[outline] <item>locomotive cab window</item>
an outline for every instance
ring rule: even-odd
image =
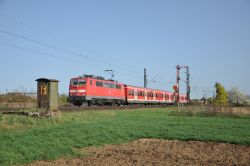
[[[71,83],[71,85],[77,85],[78,83],[78,81],[76,80],[72,80]]]
[[[86,81],[84,80],[82,80],[78,82],[78,86],[79,84],[81,86],[86,84]]]

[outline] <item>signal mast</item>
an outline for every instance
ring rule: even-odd
[[[186,89],[187,101],[190,101],[190,81],[189,66],[185,66],[177,65],[176,68],[176,85],[177,87],[173,89],[175,89],[176,97],[176,101],[178,104],[179,106],[180,94],[180,88],[179,84],[180,80],[180,70],[181,68],[185,68],[186,70],[186,82],[185,80],[186,85]]]

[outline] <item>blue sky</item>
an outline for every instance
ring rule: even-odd
[[[67,93],[70,78],[84,74],[92,74],[110,77],[104,70],[113,68],[116,80],[132,85],[143,86],[143,68],[146,66],[150,81],[154,77],[155,83],[151,81],[148,87],[172,91],[172,87],[175,80],[175,68],[176,64],[189,66],[191,77],[191,97],[195,98],[212,95],[212,87],[217,80],[227,89],[237,87],[246,94],[250,94],[250,78],[248,72],[250,72],[250,0],[244,0],[140,0],[77,0],[73,1],[59,0],[42,0],[38,1],[26,0],[0,0],[0,69],[1,81],[0,92],[10,91],[18,88],[28,91],[37,89],[35,79],[42,77],[60,79],[59,93]],[[181,83],[182,90],[185,94],[185,83]],[[185,80],[185,74],[182,70],[181,77]]]

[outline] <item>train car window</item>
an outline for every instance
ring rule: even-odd
[[[134,96],[134,91],[133,90],[129,90],[129,94],[130,96]]]
[[[116,85],[116,89],[121,89],[121,85]]]
[[[104,83],[104,87],[109,88],[115,88],[115,85],[111,83]]]
[[[147,93],[147,97],[150,97],[150,93]]]
[[[152,92],[148,94],[148,97],[153,97],[153,93]]]
[[[86,83],[86,81],[84,80],[82,80],[78,82],[78,85],[85,85]]]
[[[90,85],[92,85],[92,80],[90,80]]]
[[[101,87],[103,87],[103,82],[96,81],[96,86]]]

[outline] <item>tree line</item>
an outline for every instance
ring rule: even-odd
[[[216,105],[224,106],[228,105],[233,106],[250,106],[250,96],[248,96],[239,90],[238,88],[234,87],[227,91],[226,90],[222,84],[218,82],[216,82],[214,86],[216,90],[216,94],[215,98],[209,98],[208,101],[209,103],[213,103]]]

